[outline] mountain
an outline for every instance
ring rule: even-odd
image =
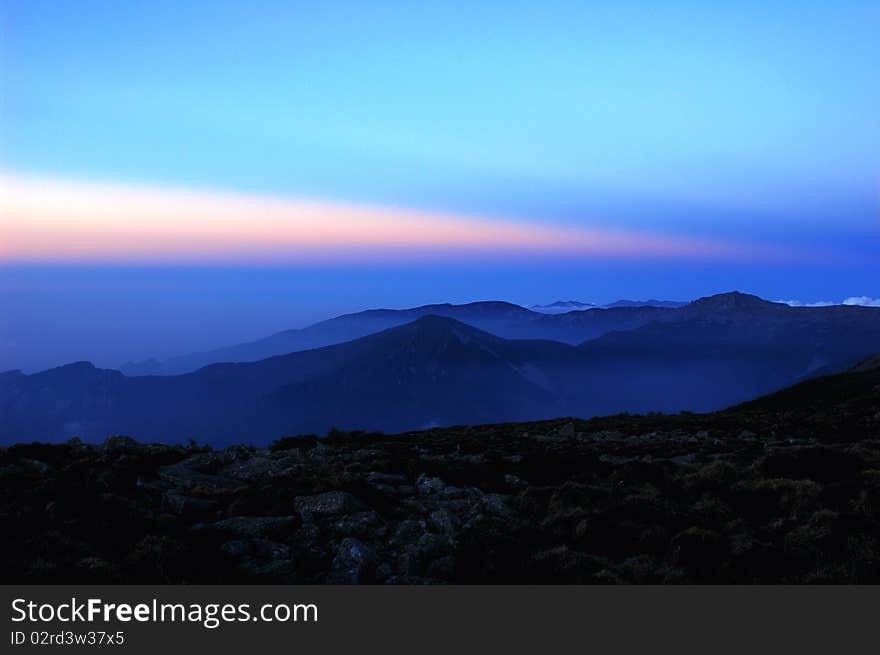
[[[729,412],[741,415],[772,412],[784,416],[809,414],[811,423],[846,422],[853,423],[866,434],[875,433],[876,426],[880,426],[880,355],[875,355],[864,360],[843,372],[810,379],[732,408]],[[875,428],[865,429],[870,424]]]
[[[252,362],[272,356],[338,344],[408,323],[422,316],[433,315],[451,318],[507,339],[536,339],[553,340],[575,345],[613,331],[630,330],[655,321],[685,321],[694,314],[723,313],[733,309],[726,306],[724,298],[737,294],[733,292],[696,301],[682,307],[660,306],[645,304],[576,310],[550,313],[534,311],[514,304],[498,301],[478,302],[460,305],[436,304],[401,310],[378,309],[343,315],[300,329],[286,330],[256,341],[174,357],[162,362],[152,359],[141,362],[128,362],[119,369],[128,376],[149,375],[171,375],[191,372],[210,364],[221,362]],[[761,301],[779,307],[783,305]],[[566,303],[579,301],[559,301]]]
[[[396,431],[433,425],[542,418],[569,413],[576,407],[569,390],[580,390],[574,379],[588,364],[578,350],[565,344],[541,341],[508,341],[448,318],[427,315],[408,324],[342,344],[265,359],[254,363],[216,364],[185,375],[131,377],[82,362],[31,375],[12,372],[0,377],[0,441],[100,437],[117,432],[139,437],[172,442],[190,437],[215,443],[233,440],[266,439],[304,432],[323,432],[334,426]]]
[[[333,427],[394,432],[430,426],[528,420],[568,415],[585,417],[620,412],[712,411],[767,394],[810,377],[842,370],[880,350],[880,308],[849,306],[803,308],[770,302],[737,292],[699,299],[682,308],[642,307],[586,310],[546,316],[513,305],[437,306],[450,312],[467,313],[469,320],[491,322],[516,339],[504,338],[452,318],[430,315],[345,343],[270,357],[254,362],[213,364],[190,373],[171,376],[130,376],[81,362],[31,375],[15,371],[0,374],[0,442],[37,439],[57,440],[76,435],[91,439],[118,433],[165,441],[193,438],[217,443],[273,439],[289,433],[323,432]],[[378,320],[398,320],[402,312],[377,311]],[[575,346],[565,342],[586,334],[591,337]],[[552,334],[557,340],[529,338],[536,334]]]
[[[301,329],[286,330],[256,341],[173,357],[163,361],[153,359],[123,364],[119,369],[128,376],[155,375],[172,375],[191,372],[210,364],[221,362],[252,362],[272,356],[338,344],[408,323],[422,316],[435,315],[454,319],[504,338],[553,340],[575,345],[587,339],[594,338],[613,330],[631,329],[655,320],[676,320],[671,308],[645,306],[605,309],[596,307],[559,313],[543,313],[505,302],[487,301],[461,305],[437,304],[401,310],[377,309],[339,316]]]
[[[590,309],[598,307],[598,305],[573,300],[563,301],[560,300],[546,305],[532,305],[530,309],[537,312],[548,314],[566,313],[572,311],[576,311]]]
[[[255,341],[170,358],[162,362],[152,359],[141,362],[128,362],[119,368],[127,375],[171,375],[190,372],[210,364],[220,362],[251,362],[277,355],[318,348],[345,342],[408,323],[420,317],[431,315],[452,318],[489,332],[504,336],[509,325],[525,323],[540,315],[518,305],[499,301],[488,301],[460,305],[436,304],[401,310],[378,309],[343,315],[314,324],[305,328],[286,330]]]
[[[546,314],[560,314],[575,311],[580,311],[597,308],[603,308],[605,309],[626,307],[630,308],[635,307],[649,307],[678,308],[688,304],[688,302],[650,299],[648,300],[634,300],[623,299],[610,303],[601,305],[573,300],[564,301],[560,300],[546,305],[533,305],[529,308],[534,311]]]
[[[629,307],[642,307],[646,306],[653,307],[678,308],[686,305],[689,303],[682,301],[676,301],[649,299],[640,301],[635,300],[622,299],[603,306],[606,308]]]
[[[625,332],[613,332],[581,344],[580,349],[589,356],[593,374],[601,376],[617,396],[606,409],[612,411],[710,411],[763,395],[808,377],[840,371],[880,350],[880,312],[853,307],[849,312],[842,306],[815,308],[793,308],[745,294],[734,293],[700,299],[676,311],[684,320],[656,322]]]

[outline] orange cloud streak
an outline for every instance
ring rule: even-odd
[[[399,258],[457,254],[555,255],[559,256],[735,258],[770,254],[754,247],[639,232],[551,225],[374,206],[229,193],[94,183],[0,174],[0,261],[251,262],[286,262]]]

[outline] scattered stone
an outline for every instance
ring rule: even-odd
[[[298,512],[318,516],[328,516],[354,512],[364,508],[364,504],[350,493],[342,491],[330,491],[319,494],[297,497],[294,501],[294,505]]]
[[[223,519],[207,526],[215,530],[234,533],[245,536],[256,537],[290,536],[297,520],[292,516],[280,517],[252,517],[242,516]]]
[[[358,584],[366,581],[375,562],[375,554],[372,549],[356,538],[346,538],[340,543],[332,564],[333,573],[330,581],[338,584]]]
[[[205,517],[216,513],[218,509],[218,505],[215,501],[193,497],[175,492],[167,492],[165,495],[166,504],[171,511],[179,515],[189,517]]]

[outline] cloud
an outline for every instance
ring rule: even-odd
[[[788,305],[794,307],[822,307],[833,306],[839,304],[834,302],[828,301],[804,302],[797,300],[778,300],[774,302]]]
[[[842,304],[847,305],[855,305],[873,307],[880,307],[880,299],[871,298],[866,296],[853,296],[845,299]]]
[[[778,250],[760,245],[659,234],[649,232],[535,222],[329,201],[148,186],[108,184],[0,173],[0,234],[0,261],[65,261],[147,263],[191,262],[288,263],[375,260],[401,261],[456,257],[513,256],[728,259],[772,259],[781,255]]]
[[[823,307],[840,305],[859,306],[880,307],[880,299],[876,299],[866,296],[854,296],[847,298],[840,302],[823,301],[813,302],[804,302],[797,300],[778,300],[775,302],[786,304],[793,307]]]

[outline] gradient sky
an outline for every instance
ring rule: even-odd
[[[165,356],[261,335],[348,309],[497,298],[529,304],[569,297],[598,302],[624,297],[690,298],[736,288],[769,297],[814,302],[880,294],[880,3],[864,2],[490,2],[148,2],[0,0],[0,369],[42,367],[77,358],[113,366],[133,357]]]

